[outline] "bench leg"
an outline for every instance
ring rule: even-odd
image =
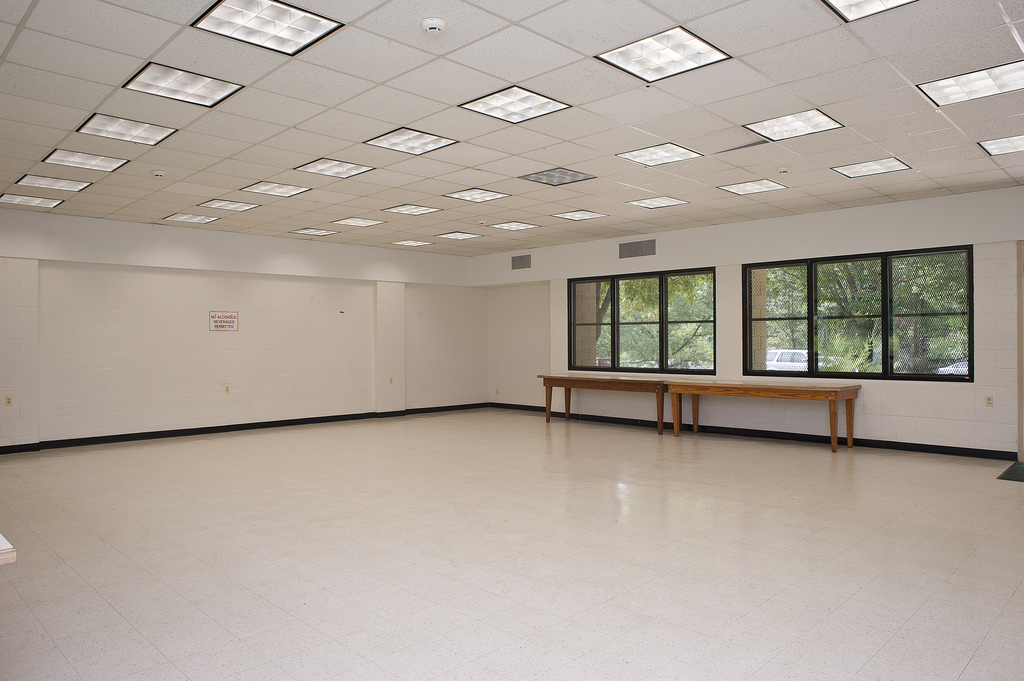
[[[565,387],[564,390],[565,415],[565,419],[568,420],[570,419],[571,389],[568,387]]]
[[[852,448],[853,446],[854,416],[854,399],[845,399],[846,406],[847,447]]]
[[[838,399],[832,399],[828,401],[829,407],[829,416],[831,443],[831,449],[833,453],[837,452],[838,405]]]
[[[549,385],[545,385],[545,399],[546,407],[545,405],[546,422],[550,423],[551,412],[552,394],[553,388]]]
[[[656,392],[657,414],[657,431],[659,435],[663,434],[663,428],[664,396],[664,391],[660,389]]]
[[[692,419],[692,428],[694,433],[698,432],[699,424],[698,426],[699,408],[699,394],[692,394],[691,397]]]
[[[678,393],[670,393],[670,400],[672,409],[673,429],[673,433],[675,437],[679,437],[681,426],[681,395]]]

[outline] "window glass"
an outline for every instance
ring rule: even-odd
[[[623,279],[618,281],[618,365],[627,368],[658,368],[660,364],[660,287],[659,276],[633,279]]]
[[[708,272],[667,276],[668,314],[668,332],[667,359],[668,367],[676,369],[714,369],[714,275]]]
[[[747,281],[749,325],[748,350],[748,364],[754,371],[794,371],[781,363],[791,364],[793,360],[769,359],[769,353],[778,350],[807,349],[807,265],[802,264],[788,266],[749,268]]]
[[[816,301],[815,335],[818,369],[823,372],[861,372],[880,373],[882,369],[882,262],[880,258],[821,263],[815,266]]]
[[[572,297],[574,321],[574,353],[575,363],[582,367],[611,366],[611,317],[612,289],[610,280],[573,282]]]

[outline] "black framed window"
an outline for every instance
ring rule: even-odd
[[[715,276],[713,268],[649,273],[571,280],[569,284],[570,316],[570,368],[575,369],[714,374],[715,368]]]
[[[972,248],[968,246],[948,248],[744,265],[744,374],[758,375],[843,376],[973,381]]]

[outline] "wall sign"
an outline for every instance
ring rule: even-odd
[[[238,331],[239,315],[238,311],[210,311],[209,329],[212,331]]]

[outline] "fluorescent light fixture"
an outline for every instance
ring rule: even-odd
[[[491,225],[492,228],[515,231],[535,228],[539,226],[537,225],[526,223],[512,221]]]
[[[221,0],[191,26],[289,55],[294,55],[331,32],[341,27],[341,23],[274,0]]]
[[[319,237],[340,233],[337,231],[313,228],[303,228],[301,229],[293,230],[289,233]]]
[[[760,180],[717,187],[720,189],[741,195],[784,189],[789,188],[786,186],[767,179]]]
[[[406,128],[401,128],[365,142],[367,144],[394,150],[415,155],[419,155],[431,151],[456,143],[455,140],[429,134]]]
[[[702,156],[700,154],[672,143],[667,143],[659,145],[618,154],[619,157],[648,166],[654,166]]]
[[[520,176],[520,179],[523,179],[550,185],[555,186],[596,178],[594,176],[564,168],[555,168],[546,171]]]
[[[207,207],[242,212],[260,206],[260,204],[253,204],[221,200],[211,200],[198,205],[201,207]]]
[[[105,172],[112,172],[128,162],[127,159],[120,159],[64,150],[57,149],[45,158],[42,162],[74,167],[99,170]]]
[[[209,223],[219,219],[220,218],[207,216],[186,214],[182,214],[178,213],[164,218],[165,220],[178,221],[201,224]]]
[[[447,232],[449,233],[438,234],[434,236],[441,238],[460,240],[470,239],[479,237],[483,235],[458,231]]]
[[[848,177],[853,178],[886,173],[909,169],[910,167],[894,157],[889,158],[836,167],[831,168],[835,171]]]
[[[444,195],[448,197],[474,202],[484,202],[506,197],[510,195],[504,193],[494,192],[476,188],[472,188]]]
[[[991,156],[999,155],[1021,151],[1024,151],[1024,135],[985,141],[979,143]]]
[[[927,83],[917,86],[939,106],[975,99],[1008,92],[1024,89],[1024,60],[1000,66]]]
[[[296,168],[295,170],[326,175],[338,178],[348,178],[374,169],[375,168],[324,158],[318,160]]]
[[[553,217],[557,217],[565,219],[577,221],[598,218],[607,216],[604,214],[583,210],[578,210],[554,215]]]
[[[99,114],[95,114],[79,128],[77,132],[133,142],[152,146],[160,142],[176,131],[175,128],[161,126]]]
[[[209,107],[214,106],[241,88],[243,86],[150,62],[123,87],[129,89]]]
[[[77,192],[82,190],[91,185],[93,183],[87,182],[70,180],[40,176],[30,175],[24,175],[16,184],[20,185]]]
[[[414,247],[429,245],[431,245],[431,242],[425,242],[410,240],[405,240],[407,241],[393,242],[392,241],[392,245],[396,245]]]
[[[309,188],[294,186],[269,182],[261,182],[242,189],[243,191],[247,191],[283,197],[290,197],[309,190]]]
[[[744,127],[773,141],[781,140],[837,128],[844,127],[840,124],[815,108],[808,111],[797,113],[746,125]]]
[[[62,200],[5,193],[0,194],[0,202],[23,205],[47,208],[52,208],[63,202]]]
[[[441,209],[410,204],[405,204],[382,210],[384,211],[411,215],[423,215],[429,213],[440,211]]]
[[[916,0],[824,0],[825,3],[845,20],[849,22],[907,4]]]
[[[568,105],[546,97],[517,86],[509,88],[464,104],[459,106],[512,123],[517,123],[567,108]]]
[[[657,197],[626,202],[626,203],[649,209],[653,209],[678,205],[683,205],[689,202],[666,196],[661,197]]]
[[[726,54],[680,27],[669,30],[599,55],[597,58],[621,69],[647,82],[652,82],[703,66],[730,58]]]
[[[335,221],[332,224],[360,227],[367,227],[386,223],[384,221],[356,218],[352,217]]]

